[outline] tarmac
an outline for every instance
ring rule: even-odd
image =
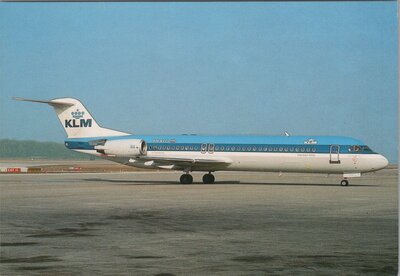
[[[340,176],[331,176],[307,174],[295,174],[216,172],[216,184],[201,184],[202,173],[193,173],[195,184],[185,185],[178,184],[180,173],[172,172],[81,173],[0,175],[1,275],[396,275],[398,260],[398,176],[397,169],[387,169],[355,179],[350,179],[350,187],[339,186]]]

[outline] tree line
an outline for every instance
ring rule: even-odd
[[[53,159],[88,159],[92,158],[89,155],[75,152],[66,148],[64,144],[53,142],[42,142],[26,140],[0,139],[0,158],[23,158],[38,159],[42,158]]]

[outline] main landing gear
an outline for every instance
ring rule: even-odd
[[[193,182],[193,176],[188,173],[181,175],[180,179],[180,183],[183,184],[192,184]],[[212,184],[215,182],[215,178],[213,174],[209,173],[203,176],[203,183],[206,184]]]
[[[203,183],[206,184],[213,184],[215,182],[215,178],[213,174],[209,173],[207,175],[206,173],[203,177]]]
[[[180,179],[180,183],[183,184],[191,184],[193,183],[193,179],[192,175],[188,174],[185,174],[181,175]]]

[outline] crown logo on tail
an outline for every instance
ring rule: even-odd
[[[77,119],[81,119],[85,113],[83,110],[81,113],[81,110],[80,112],[78,108],[75,112],[71,112],[71,114],[73,117],[73,118]]]

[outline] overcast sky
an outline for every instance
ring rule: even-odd
[[[396,2],[315,2],[297,3],[282,3],[0,3],[0,79],[1,101],[0,105],[1,127],[0,138],[31,139],[43,141],[63,141],[65,134],[51,108],[45,105],[11,101],[12,96],[40,99],[49,99],[67,96],[81,99],[101,125],[139,134],[176,134],[187,133],[210,134],[248,134],[281,135],[285,130],[295,135],[344,135],[359,139],[385,155],[393,162],[397,162],[397,27]]]

